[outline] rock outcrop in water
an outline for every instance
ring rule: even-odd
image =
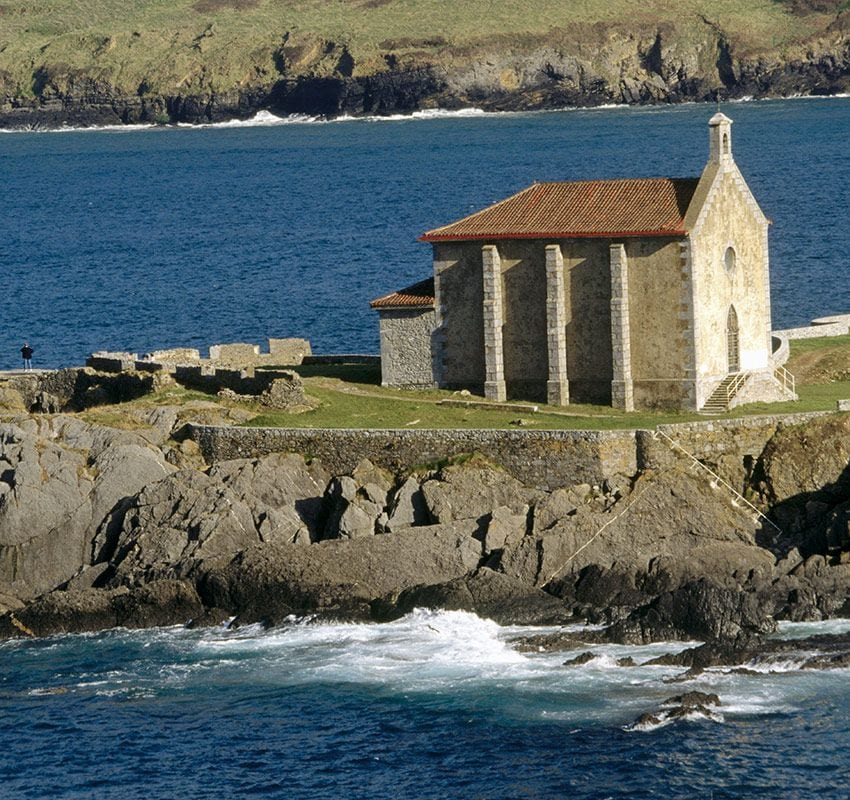
[[[67,415],[21,416],[0,427],[0,603],[6,611],[0,627],[5,636],[190,622],[213,624],[233,615],[243,622],[278,623],[290,615],[316,614],[347,619],[393,619],[418,606],[467,610],[504,622],[552,624],[582,620],[609,623],[609,628],[582,640],[635,643],[674,639],[716,642],[714,653],[740,650],[774,629],[776,619],[818,619],[845,613],[850,597],[850,541],[846,536],[850,500],[848,415],[830,415],[779,428],[741,487],[779,522],[782,536],[684,462],[661,470],[641,472],[619,487],[577,484],[548,491],[530,487],[479,457],[441,467],[392,475],[364,460],[348,475],[330,475],[319,462],[281,453],[204,465],[186,441],[181,446],[170,437],[183,427],[179,410],[159,407],[134,420],[133,430],[117,430]],[[533,641],[532,647],[574,646],[574,637]]]

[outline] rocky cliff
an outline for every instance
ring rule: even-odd
[[[390,3],[358,3],[337,9],[337,19],[315,19],[298,3],[279,9],[246,0],[176,3],[171,16],[150,17],[126,12],[113,18],[82,20],[70,14],[42,19],[34,8],[11,2],[0,4],[0,127],[18,127],[165,122],[203,122],[248,117],[259,110],[316,115],[385,114],[435,108],[479,107],[488,110],[522,110],[621,103],[660,103],[731,98],[850,92],[850,10],[839,0],[795,0],[738,9],[690,0],[674,10],[650,2],[639,16],[631,5],[589,6],[570,15],[560,6],[543,3],[545,13],[509,14],[496,2],[476,21],[474,2],[466,14],[429,15],[425,8],[412,22]]]
[[[594,486],[578,482],[547,490],[523,484],[496,464],[475,456],[432,468],[412,467],[392,474],[364,460],[347,475],[330,475],[318,461],[283,453],[206,464],[192,439],[182,440],[184,409],[159,407],[141,413],[121,430],[85,422],[73,415],[21,415],[0,428],[0,633],[10,636],[180,623],[213,624],[234,616],[241,622],[279,623],[290,615],[317,614],[349,619],[390,619],[418,606],[468,609],[504,622],[536,623],[587,620],[614,623],[609,635],[623,642],[660,638],[727,638],[771,630],[774,619],[817,619],[846,612],[850,591],[850,415],[830,415],[778,427],[744,475],[739,464],[714,466],[751,504],[684,458]]]

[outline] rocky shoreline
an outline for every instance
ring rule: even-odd
[[[364,459],[349,474],[331,475],[319,460],[288,452],[206,463],[185,421],[215,417],[218,422],[239,422],[241,410],[196,400],[183,406],[115,407],[120,428],[92,423],[70,414],[20,414],[0,426],[0,633],[5,637],[43,636],[124,626],[282,624],[294,616],[341,620],[392,620],[418,607],[470,611],[503,624],[557,625],[586,621],[607,626],[602,630],[527,639],[524,648],[574,650],[596,642],[704,641],[706,645],[678,656],[675,663],[690,671],[720,664],[742,665],[779,647],[768,640],[778,620],[818,620],[850,612],[850,414],[831,414],[779,426],[746,470],[723,459],[708,465],[740,495],[685,458],[592,485],[579,482],[544,488],[524,484],[496,463],[474,454],[389,472]],[[850,649],[846,637],[827,646],[818,665],[844,663]]]
[[[850,13],[839,11],[820,35],[785,47],[753,50],[736,44],[736,37],[705,18],[685,25],[600,25],[589,31],[515,37],[506,49],[501,41],[456,49],[439,37],[418,42],[383,42],[381,59],[362,59],[338,41],[318,40],[296,46],[287,33],[283,38],[287,43],[254,67],[255,78],[230,85],[206,77],[217,68],[206,64],[200,51],[192,51],[199,61],[177,88],[149,75],[130,88],[111,81],[95,60],[89,68],[71,68],[65,63],[34,63],[27,78],[31,91],[0,69],[0,129],[28,129],[135,124],[206,123],[249,118],[261,111],[322,117],[401,114],[426,109],[454,110],[473,107],[489,111],[523,111],[621,104],[661,104],[729,99],[832,95],[850,92]],[[211,25],[203,40],[215,43],[215,28]]]

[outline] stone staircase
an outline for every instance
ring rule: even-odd
[[[731,401],[745,382],[747,377],[746,373],[731,373],[718,385],[700,410],[700,413],[708,415],[715,415],[724,413],[729,409]]]

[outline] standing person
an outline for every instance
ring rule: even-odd
[[[23,359],[24,367],[24,371],[30,371],[32,368],[31,361],[34,351],[32,347],[26,341],[20,351]]]

